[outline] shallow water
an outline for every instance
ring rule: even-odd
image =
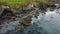
[[[31,22],[32,25],[26,28],[24,28],[21,24],[21,28],[22,26],[24,30],[22,34],[40,34],[38,33],[43,34],[60,34],[60,17],[59,13],[55,13],[58,12],[56,8],[54,11],[50,11],[49,9],[46,13],[47,14],[40,13],[38,17],[38,19],[37,19],[33,17],[32,20],[32,24]],[[11,23],[6,26],[8,27],[4,26],[2,27],[4,28],[0,29],[0,34],[2,34],[6,32],[9,30],[13,30],[14,34],[15,34],[16,31],[14,30],[16,25],[17,27],[19,25],[19,21],[18,20],[16,21],[9,22]],[[42,26],[42,30],[38,28],[41,28]],[[28,32],[31,31],[30,33]],[[11,32],[10,34],[12,34]],[[43,15],[42,16],[42,14],[43,14]],[[5,20],[5,22],[6,22],[6,21]],[[35,24],[34,25],[34,23],[35,23]],[[8,33],[6,33],[6,34],[7,34]],[[19,34],[19,33],[18,32],[18,34]]]
[[[56,9],[53,11],[48,10],[46,13],[47,14],[42,15],[42,13],[40,13],[39,17],[41,18],[38,18],[36,24],[38,24],[38,26],[43,27],[47,32],[48,30],[48,34],[60,34],[60,17],[59,13],[55,13],[58,12],[60,10],[59,8],[57,12],[57,9]],[[39,24],[38,22],[39,20]]]
[[[45,13],[47,14],[43,14],[45,15],[40,19],[41,21],[40,22],[46,26],[42,26],[50,33],[53,34],[60,34],[60,17],[59,13],[55,13],[57,12],[56,8],[54,11],[49,11],[49,10]]]

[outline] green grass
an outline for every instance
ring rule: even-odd
[[[48,1],[46,0],[0,0],[0,4],[2,4],[10,6],[12,8],[16,9],[24,5],[26,5],[30,3],[31,2],[37,1],[45,3]]]

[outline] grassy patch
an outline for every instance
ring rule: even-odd
[[[47,3],[47,0],[0,0],[0,4],[2,4],[10,6],[12,8],[16,9],[24,5],[26,5],[31,2],[37,1],[45,3]]]

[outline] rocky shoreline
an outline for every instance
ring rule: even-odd
[[[60,4],[58,8],[55,4],[51,5],[43,3],[35,2],[31,2],[28,6],[24,6],[16,10],[14,9],[12,9],[7,6],[1,5],[2,9],[0,12],[0,21],[1,19],[5,19],[5,18],[13,20],[18,19],[19,20],[27,18],[28,20],[30,17],[30,20],[33,16],[33,14],[35,18],[38,18],[39,14],[39,12],[46,14],[45,13],[49,7],[52,12],[54,9],[59,9],[60,8]],[[30,22],[31,24],[31,19]],[[21,22],[21,21],[20,20],[20,22]],[[26,20],[26,22],[27,22],[27,21]]]

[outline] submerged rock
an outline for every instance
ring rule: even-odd
[[[13,16],[15,16],[13,12],[13,10],[12,12],[10,8],[5,8],[0,15],[0,23],[1,25],[4,21],[5,24],[5,21],[9,21]],[[13,19],[14,21],[14,18]]]
[[[19,27],[16,27],[15,30],[22,32],[23,32],[23,28]]]
[[[21,19],[20,22],[23,26],[27,26],[31,25],[31,23],[32,19],[30,18],[23,18],[25,19]]]

